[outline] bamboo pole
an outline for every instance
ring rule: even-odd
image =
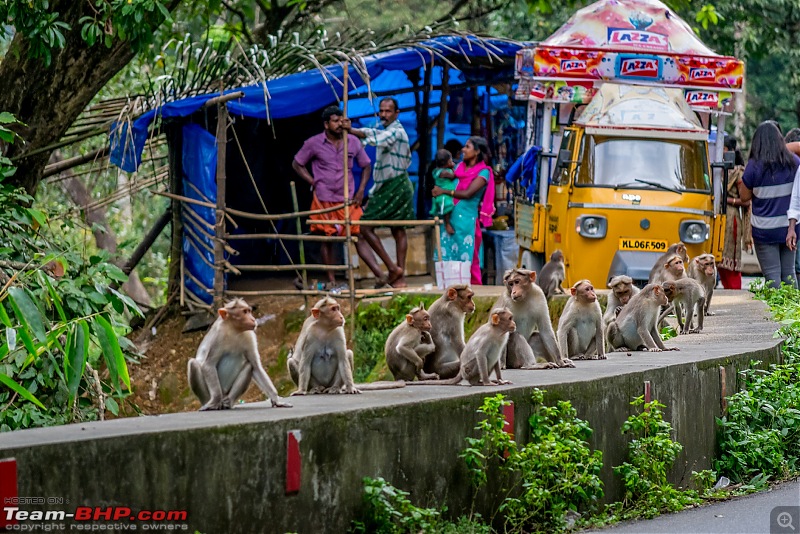
[[[269,221],[289,219],[300,217],[306,217],[312,215],[333,212],[343,208],[345,204],[339,204],[332,207],[291,213],[266,215],[267,214],[254,214],[229,208],[225,211],[230,214],[249,219]]]
[[[217,104],[217,127],[216,131],[217,153],[216,178],[216,216],[214,250],[214,305],[221,308],[224,300],[224,290],[225,276],[223,263],[224,259],[224,250],[223,243],[226,232],[225,204],[226,196],[226,157],[227,123],[228,117],[226,103],[222,100],[223,94]],[[224,90],[220,86],[220,93]]]
[[[356,225],[365,226],[379,227],[383,226],[387,227],[400,226],[434,226],[434,220],[367,220],[369,221],[359,220]],[[313,224],[340,225],[346,224],[344,220],[314,220]],[[306,223],[308,224],[312,224],[312,220]]]
[[[184,255],[181,250],[180,259],[180,306],[182,309],[185,305],[185,274]]]
[[[349,170],[348,166],[349,160],[348,145],[349,131],[345,130],[343,136],[344,170],[343,174],[344,178],[344,208],[346,241],[345,246],[347,250],[347,264],[348,284],[350,296],[350,333],[352,338],[354,325],[355,309],[355,286],[352,256],[351,258],[352,242],[350,211],[349,180]],[[343,120],[347,121],[348,111],[349,89],[349,61],[344,61],[343,83]]]
[[[343,236],[306,235],[286,234],[264,233],[256,233],[252,234],[227,234],[225,239],[232,240],[257,239],[271,239],[294,240],[302,242],[309,241],[338,242],[344,242],[347,238]],[[304,264],[304,254],[301,254],[300,261]],[[352,239],[357,241],[357,236],[353,236]],[[298,227],[300,224],[298,217]]]
[[[237,269],[244,271],[267,271],[271,272],[286,271],[293,271],[297,269],[297,265],[236,265]],[[323,270],[346,271],[348,270],[348,265],[308,264],[304,266],[307,270]]]
[[[295,213],[299,212],[299,205],[297,197],[295,180],[289,181],[292,198],[292,205]],[[301,239],[298,244],[300,264],[305,265],[304,240]],[[302,287],[304,290],[308,287],[307,278],[307,271],[305,267],[301,269],[301,275]],[[302,236],[302,227],[300,217],[295,218],[296,225],[297,237]],[[304,298],[304,303],[308,310],[308,299],[306,295]],[[324,236],[306,236],[309,237],[326,237]]]
[[[440,109],[438,118],[437,133],[437,149],[443,148],[444,143],[446,120],[448,106],[449,84],[449,66],[445,63],[442,68],[442,77],[440,89]]]

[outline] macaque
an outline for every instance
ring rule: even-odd
[[[626,275],[619,275],[612,278],[607,286],[612,290],[608,297],[605,314],[603,316],[603,323],[605,327],[610,321],[616,317],[619,312],[618,308],[624,307],[629,301],[631,297],[639,292],[639,288],[634,285],[632,278]]]
[[[688,275],[699,282],[704,289],[705,297],[704,314],[710,316],[715,314],[709,311],[710,304],[717,281],[717,271],[713,254],[703,254],[693,259],[689,265],[688,271]]]
[[[557,331],[561,355],[571,359],[606,359],[602,312],[594,289],[589,280],[580,280],[571,289],[570,305],[566,306],[560,318]]]
[[[501,356],[504,352],[510,335],[514,333],[516,328],[512,313],[507,309],[495,308],[491,312],[488,321],[474,332],[467,343],[461,355],[461,366],[458,374],[454,377],[447,380],[416,382],[408,383],[412,385],[456,385],[465,380],[469,381],[470,385],[503,385],[512,383],[502,379],[500,362]],[[490,380],[489,374],[494,369],[496,380]]]
[[[357,394],[361,392],[354,384],[353,375],[353,352],[347,348],[344,327],[345,321],[337,301],[329,296],[318,301],[311,310],[311,315],[305,321],[294,349],[289,355],[287,365],[291,378],[298,388],[294,395],[304,395],[310,393],[336,393]]]
[[[507,308],[515,317],[516,331],[510,334],[506,352],[501,361],[501,366],[509,368],[542,369],[558,367],[574,367],[573,363],[560,354],[550,319],[547,300],[541,288],[534,284],[536,272],[523,269],[510,269],[504,275],[505,292],[497,299],[494,308]]]
[[[535,282],[542,290],[548,299],[555,294],[566,294],[562,286],[566,276],[564,258],[563,252],[559,249],[554,251],[551,255],[549,260],[541,269]]]
[[[245,392],[253,379],[268,397],[273,407],[292,407],[280,398],[275,387],[264,369],[260,360],[255,332],[256,320],[253,316],[251,307],[242,299],[237,298],[218,310],[218,316],[199,346],[195,358],[189,359],[187,369],[189,386],[202,404],[200,411],[230,409]]]
[[[667,250],[655,263],[649,275],[649,283],[659,283],[664,280],[661,275],[665,265],[670,258],[675,255],[680,256],[684,264],[688,264],[689,259],[686,247],[682,242],[671,244]]]
[[[673,281],[666,281],[661,284],[668,299],[673,304],[663,312],[659,318],[659,323],[670,313],[674,311],[677,319],[681,334],[698,333],[703,330],[704,314],[704,306],[705,298],[703,289],[698,281],[689,277]],[[698,319],[698,326],[695,330],[693,327],[693,317],[696,312]],[[682,319],[685,313],[685,321]]]
[[[678,280],[686,277],[685,264],[683,259],[678,255],[674,255],[667,259],[664,265],[660,275],[655,283],[659,283],[670,280]]]
[[[434,352],[425,359],[424,371],[429,374],[436,374],[443,379],[452,378],[458,374],[461,366],[460,356],[465,346],[464,323],[466,315],[472,314],[476,308],[473,299],[474,293],[468,285],[454,285],[447,288],[443,296],[432,304],[430,310],[431,329],[430,333],[435,347]]]
[[[657,327],[660,308],[668,304],[668,299],[662,287],[656,284],[649,284],[637,294],[632,297],[627,305],[623,307],[618,316],[607,325],[606,338],[611,348],[619,351],[640,350],[658,352],[665,350],[679,350],[677,349],[666,349],[660,337]]]
[[[424,304],[420,303],[419,307],[413,308],[406,316],[405,320],[392,331],[385,342],[385,352],[387,364],[395,379],[400,380],[413,381],[415,377],[420,380],[439,379],[438,375],[434,373],[426,373],[423,369],[425,357],[432,353],[435,348],[431,335],[431,321],[429,312],[425,310]]]

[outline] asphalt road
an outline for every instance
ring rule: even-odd
[[[648,520],[627,522],[601,530],[591,531],[609,534],[655,534],[659,533],[680,534],[762,534],[800,534],[800,481],[796,480],[773,487],[770,491],[736,498],[728,501],[707,505],[677,513],[664,515]]]

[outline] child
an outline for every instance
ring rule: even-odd
[[[452,190],[456,188],[458,181],[455,177],[453,171],[455,166],[450,151],[443,149],[437,151],[434,162],[435,167],[432,173],[435,183],[435,185],[443,189]],[[433,206],[430,215],[443,217],[445,224],[445,228],[448,234],[454,234],[455,231],[450,222],[451,213],[454,209],[453,196],[441,195],[433,199]]]

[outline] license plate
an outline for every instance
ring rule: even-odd
[[[619,250],[628,251],[665,252],[668,247],[668,242],[665,240],[632,238],[620,238],[619,245]]]

